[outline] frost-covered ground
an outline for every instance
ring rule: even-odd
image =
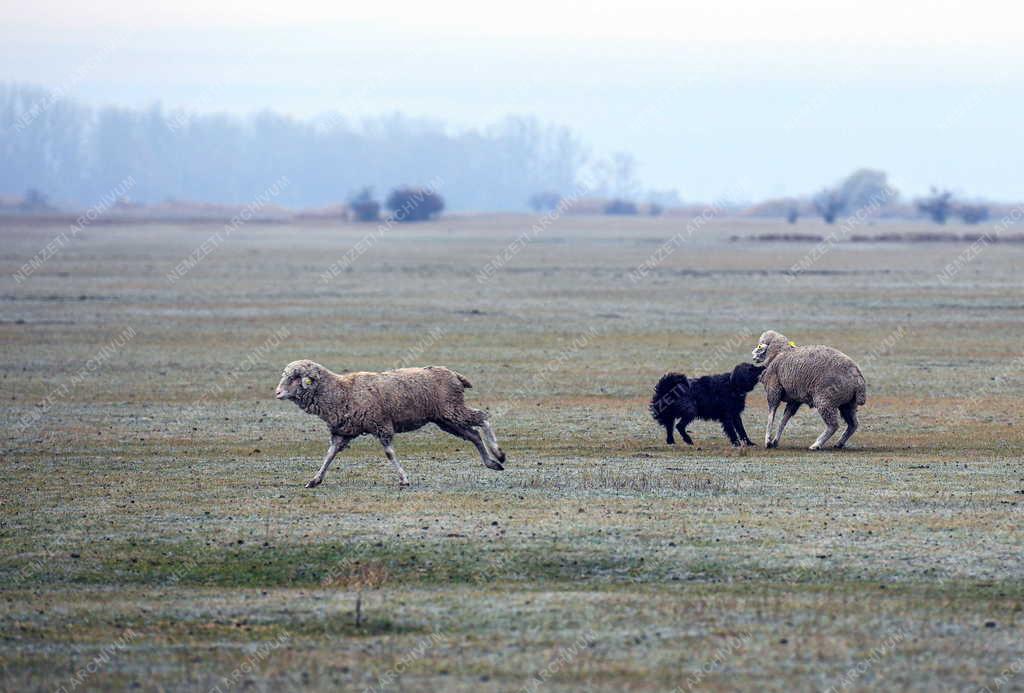
[[[1024,246],[915,244],[729,242],[730,237],[791,230],[780,223],[716,220],[689,236],[685,220],[566,217],[535,234],[527,217],[456,218],[377,234],[374,226],[249,224],[210,244],[221,225],[95,225],[76,235],[19,284],[11,275],[67,227],[0,220],[0,313],[3,447],[0,486],[0,674],[4,689],[252,689],[661,690],[956,689],[1024,687],[1024,437],[1020,394],[1024,385]],[[860,361],[870,386],[861,429],[846,452],[808,453],[821,419],[805,408],[790,425],[780,450],[733,450],[713,423],[692,426],[697,448],[668,448],[645,410],[652,385],[665,369],[718,373],[747,358],[760,332],[771,327],[802,343],[829,342]],[[376,441],[360,440],[341,455],[321,488],[304,489],[328,443],[322,422],[271,396],[284,363],[305,356],[340,371],[440,363],[471,378],[470,403],[490,409],[509,462],[502,474],[483,468],[471,446],[432,429],[398,436],[395,447],[414,484],[401,490]],[[752,439],[763,440],[764,396],[753,392],[744,418]],[[174,282],[166,276],[190,255],[199,262]],[[323,276],[352,249],[350,269]],[[794,279],[785,273],[807,257],[817,258]],[[905,224],[871,229],[928,230]],[[353,613],[360,590],[362,624]],[[828,233],[811,222],[798,230]]]

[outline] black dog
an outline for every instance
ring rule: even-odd
[[[667,444],[674,444],[673,425],[687,444],[693,445],[693,441],[686,431],[686,427],[695,419],[719,421],[733,446],[738,446],[742,443],[753,445],[744,428],[741,418],[747,393],[754,389],[764,368],[742,362],[729,373],[700,377],[690,381],[682,373],[667,373],[657,383],[650,407],[653,418],[667,430]]]

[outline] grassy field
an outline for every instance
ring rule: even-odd
[[[0,679],[4,690],[580,690],[1024,690],[1024,410],[1022,246],[919,244],[729,242],[730,237],[787,231],[781,223],[715,220],[690,233],[685,219],[564,218],[535,233],[528,217],[458,218],[377,233],[375,227],[250,223],[228,234],[221,225],[95,225],[68,239],[28,277],[11,276],[68,226],[0,221],[3,465],[0,489]],[[764,329],[777,329],[798,342],[836,345],[859,361],[869,382],[868,401],[849,451],[808,452],[822,422],[806,408],[794,419],[779,450],[733,450],[713,423],[692,426],[697,447],[668,447],[645,409],[653,384],[663,371],[721,372],[744,360]],[[284,363],[306,356],[339,371],[442,363],[472,379],[469,402],[489,410],[509,461],[503,473],[484,469],[471,446],[431,428],[397,437],[396,450],[414,484],[402,490],[375,440],[359,440],[341,455],[320,488],[303,489],[328,445],[323,423],[272,397]],[[753,439],[763,441],[764,393],[754,391],[744,419]],[[810,254],[817,259],[795,278],[785,272]],[[823,226],[801,222],[799,230],[827,234]],[[198,263],[168,278],[190,254]]]

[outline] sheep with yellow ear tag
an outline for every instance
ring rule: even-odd
[[[331,435],[331,444],[319,471],[305,486],[311,488],[321,484],[334,457],[359,435],[374,435],[379,441],[398,474],[401,485],[407,485],[409,480],[397,459],[391,442],[395,434],[415,430],[431,422],[446,432],[472,442],[477,448],[484,465],[491,469],[502,470],[506,455],[501,449],[485,412],[467,407],[464,402],[464,390],[472,386],[464,376],[443,367],[407,368],[377,373],[362,372],[338,374],[310,360],[291,362],[285,369],[275,394],[277,399],[292,400],[307,413],[318,416],[328,424]]]
[[[754,363],[766,366],[760,380],[764,385],[768,403],[769,417],[766,428],[765,444],[768,448],[777,447],[787,423],[803,404],[817,408],[827,428],[809,448],[813,450],[819,449],[836,433],[840,414],[847,424],[847,429],[835,447],[842,449],[858,428],[857,408],[866,403],[866,382],[857,364],[845,354],[833,348],[822,345],[798,347],[795,343],[776,331],[764,332],[752,353]],[[773,434],[777,408],[784,401],[787,405],[777,432]]]

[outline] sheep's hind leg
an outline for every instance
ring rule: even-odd
[[[384,448],[385,455],[392,464],[399,476],[399,486],[408,486],[410,483],[406,473],[398,461],[397,456],[392,446],[392,437],[387,435],[380,435],[379,440]]]
[[[493,429],[489,421],[485,418],[481,425],[483,432],[483,441],[497,461],[503,463],[506,461],[506,456],[500,447]]]
[[[347,447],[352,438],[342,436],[332,435],[332,441],[328,451],[322,464],[318,471],[310,481],[306,483],[306,488],[313,488],[321,484],[330,465],[336,455]]]
[[[826,429],[810,447],[809,450],[820,450],[834,434],[838,428],[838,410],[834,407],[821,407],[819,412],[826,425]]]
[[[480,436],[473,428],[450,421],[435,421],[436,425],[447,433],[467,440],[474,444],[478,450],[484,465],[489,468],[495,470],[502,470],[505,468],[496,460],[492,459]]]
[[[850,403],[839,409],[840,413],[847,425],[847,429],[835,446],[838,450],[844,448],[847,442],[857,430],[859,426],[857,415],[857,407],[856,403]]]

